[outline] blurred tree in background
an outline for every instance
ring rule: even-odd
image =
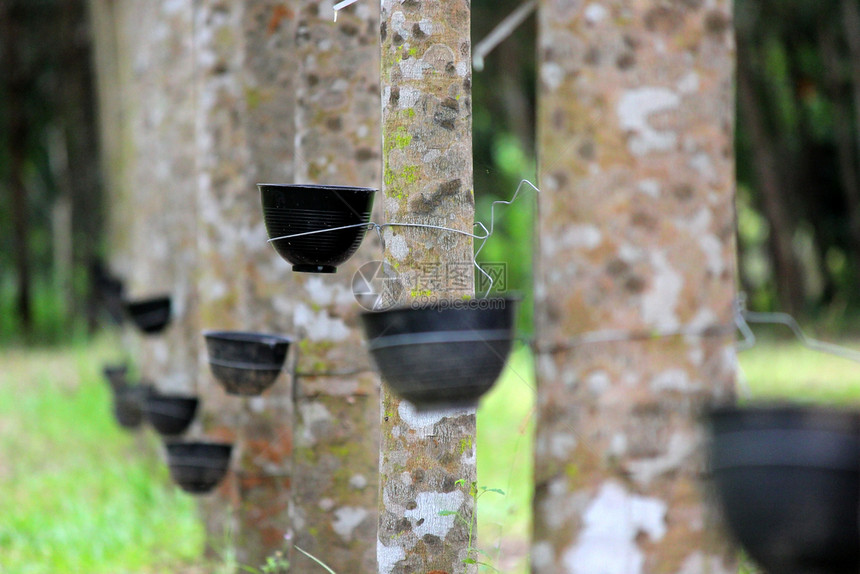
[[[741,288],[749,294],[752,308],[777,309],[824,320],[856,316],[860,306],[860,131],[860,0],[736,0],[738,55],[737,95],[738,225]],[[58,339],[92,322],[92,264],[107,247],[102,244],[102,207],[92,87],[90,41],[85,0],[0,0],[0,341],[27,334],[39,341]],[[510,198],[523,178],[536,182],[534,154],[535,80],[535,20],[532,15],[489,55],[484,69],[474,73],[474,166],[478,218],[488,225],[491,201]],[[534,193],[526,188],[514,205],[497,207],[496,233],[481,253],[481,261],[507,263],[507,282],[496,287],[530,295]],[[506,16],[522,4],[522,0],[472,0],[473,41],[476,45]],[[531,304],[524,304],[524,329],[529,330]]]
[[[89,34],[84,0],[1,0],[0,5],[0,199],[0,338],[45,342],[63,339],[85,324],[70,317],[87,317],[91,299],[88,277],[90,267],[100,249],[100,192]]]

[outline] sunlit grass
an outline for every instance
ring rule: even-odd
[[[521,348],[510,357],[505,371],[490,393],[482,400],[477,419],[478,485],[504,490],[505,496],[490,491],[480,498],[478,508],[478,522],[479,548],[490,555],[480,558],[507,574],[520,574],[528,571],[525,556],[530,535],[533,471],[532,450],[535,416],[534,410],[535,400],[534,371],[531,354],[527,348]]]
[[[739,358],[741,369],[739,380],[739,394],[742,401],[751,398],[762,400],[789,400],[800,403],[813,403],[846,405],[854,403],[860,406],[860,364],[844,358],[808,349],[795,340],[763,341],[751,349],[740,353]],[[849,348],[860,350],[860,344],[856,341],[831,341]],[[750,396],[744,396],[745,384],[751,392]]]
[[[18,574],[67,573],[110,574],[167,571],[200,558],[204,532],[197,518],[193,499],[177,490],[170,482],[167,471],[158,454],[158,439],[148,432],[134,436],[115,425],[111,414],[109,390],[99,374],[103,349],[97,347],[43,351],[4,350],[0,356],[0,572]]]

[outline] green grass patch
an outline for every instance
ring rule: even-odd
[[[801,403],[839,405],[860,404],[860,364],[844,358],[808,349],[795,340],[764,340],[749,350],[738,353],[740,368],[738,394],[742,401],[750,399],[765,400],[788,400]],[[860,352],[860,342],[854,340],[832,342]],[[746,388],[751,393],[745,397]]]
[[[533,493],[533,446],[536,396],[532,358],[529,348],[521,347],[512,354],[502,375],[492,390],[481,402],[477,417],[478,485],[505,491],[504,496],[490,491],[480,498],[478,505],[478,547],[488,554],[480,560],[490,563],[506,574],[519,574],[528,572],[526,556],[531,526],[531,505]],[[481,571],[491,571],[483,566]]]
[[[195,501],[173,486],[159,454],[159,439],[147,430],[132,435],[115,425],[111,411],[110,390],[100,375],[101,358],[106,357],[105,347],[82,347],[68,350],[37,351],[7,350],[0,356],[0,534],[0,573],[33,574],[67,572],[94,574],[174,572],[200,558],[202,551],[204,531],[197,517]]]

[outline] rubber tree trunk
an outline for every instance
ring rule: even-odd
[[[193,78],[193,64],[190,39],[192,27],[190,2],[183,5],[168,1],[128,0],[100,8],[113,13],[117,47],[116,57],[122,110],[120,152],[121,171],[112,197],[109,224],[109,237],[116,240],[116,248],[111,257],[112,267],[127,280],[127,293],[132,300],[165,294],[172,298],[172,319],[166,330],[156,335],[136,335],[133,351],[138,360],[141,374],[163,392],[193,394],[196,385],[198,338],[195,271],[197,256],[196,227],[196,205],[193,139],[194,135]]]
[[[294,5],[276,0],[228,2],[221,0],[194,0],[195,106],[197,119],[195,136],[199,213],[198,245],[200,260],[199,282],[201,328],[291,334],[295,287],[280,260],[268,244],[256,182],[288,182],[293,180],[295,88],[294,36],[296,15]],[[290,533],[289,506],[292,476],[292,380],[284,373],[262,397],[243,398],[226,394],[212,376],[201,353],[200,394],[203,400],[202,431],[208,437],[234,441],[233,471],[213,496],[207,497],[202,504],[211,548],[232,542],[240,564],[257,568],[278,551],[289,559],[292,546],[285,539]],[[225,542],[225,530],[233,533]]]
[[[702,494],[702,439],[697,419],[703,404],[732,399],[734,378],[733,311],[735,260],[733,214],[733,40],[731,4],[726,0],[659,4],[614,0],[597,4],[566,0],[546,0],[540,5],[539,138],[540,177],[536,301],[538,397],[532,571],[538,573],[610,574],[736,572],[731,552],[715,527]]]
[[[473,232],[474,204],[472,182],[470,1],[452,0],[433,2],[405,2],[382,0],[381,57],[384,209],[386,222],[431,224]],[[475,521],[475,506],[469,495],[469,485],[476,480],[475,409],[441,411],[430,415],[416,413],[412,405],[395,397],[383,386],[378,554],[379,570],[384,574],[407,572],[432,572],[459,573],[476,571],[462,561],[470,557],[468,523]],[[464,235],[438,230],[390,227],[385,230],[386,262],[401,275],[407,300],[419,295],[440,298],[460,298],[473,295],[472,240]],[[458,514],[441,515],[442,510]]]
[[[123,184],[124,162],[124,103],[122,79],[120,69],[120,52],[118,22],[119,5],[111,0],[89,0],[89,22],[94,39],[93,50],[97,104],[97,121],[99,134],[101,166],[100,172],[102,185],[104,189],[103,200],[105,242],[110,248],[106,255],[110,263],[110,270],[116,273],[126,268],[130,247],[124,227],[117,225],[119,216],[129,211],[123,211],[123,198],[129,191]]]
[[[379,435],[379,379],[369,364],[358,320],[359,307],[351,291],[353,276],[361,265],[381,258],[381,248],[375,234],[370,233],[360,250],[333,275],[292,273],[284,263],[284,271],[296,285],[295,334],[301,338],[299,363],[296,375],[293,520],[295,545],[325,561],[334,571],[367,574],[377,572],[376,553]],[[299,182],[379,188],[380,178],[379,39],[379,7],[364,1],[341,12],[334,23],[333,1],[300,0],[296,32],[297,74],[293,81],[297,91],[295,180]],[[319,572],[321,567],[299,552],[293,553],[292,568],[297,572]]]

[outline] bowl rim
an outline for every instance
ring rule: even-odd
[[[373,193],[379,192],[378,188],[358,186],[336,185],[326,185],[310,183],[293,183],[289,184],[277,183],[256,183],[260,192],[264,192],[264,188],[275,190],[284,190],[308,188],[313,188],[321,190],[334,191],[363,191]]]
[[[283,343],[292,344],[295,340],[293,336],[273,333],[268,333],[248,331],[208,329],[201,331],[202,336],[208,340],[225,340],[230,342],[247,343],[265,343],[271,346]]]

